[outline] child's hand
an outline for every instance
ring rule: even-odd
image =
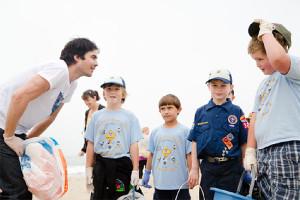
[[[260,40],[263,40],[261,39],[263,35],[267,33],[271,33],[272,35],[272,32],[275,28],[274,24],[268,22],[261,19],[258,19],[254,20],[254,21],[260,24],[259,27],[260,28],[259,31],[257,38]]]
[[[87,167],[86,170],[86,187],[87,191],[91,192],[92,194],[94,191],[93,180],[92,176],[93,178],[93,167]]]
[[[151,170],[149,170],[145,169],[145,171],[143,175],[142,186],[146,187],[147,188],[151,188],[152,186],[148,184],[150,178]]]
[[[191,169],[189,173],[188,184],[189,184],[189,188],[191,189],[195,188],[193,187],[199,184],[199,170],[198,168],[196,169]]]
[[[133,170],[131,174],[131,182],[130,180],[131,185],[136,186],[138,185],[139,181],[139,171],[137,170]]]
[[[247,147],[245,152],[245,156],[243,162],[245,170],[250,171],[252,166],[255,174],[254,175],[258,174],[257,173],[257,168],[256,153],[256,149],[251,147]]]

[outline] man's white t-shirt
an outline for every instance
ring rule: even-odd
[[[25,133],[35,125],[45,119],[59,107],[63,103],[69,102],[71,98],[73,93],[77,86],[77,82],[73,81],[70,83],[68,67],[62,59],[57,61],[51,62],[41,65],[37,66],[26,71],[1,85],[0,86],[0,128],[5,129],[5,125],[8,108],[11,100],[12,94],[20,87],[26,84],[33,76],[38,74],[49,82],[50,86],[49,90],[40,96],[29,103],[27,107],[22,116],[18,122],[15,133],[18,134]]]

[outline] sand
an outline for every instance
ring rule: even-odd
[[[81,175],[71,175],[73,176],[69,176],[69,189],[67,193],[60,199],[62,200],[89,200],[89,193],[86,191],[85,186],[85,178]],[[153,188],[149,189],[142,187],[142,190],[145,196],[145,199],[150,200],[152,199],[154,190]],[[192,190],[190,190],[190,193],[193,200],[196,199],[198,199],[198,193],[199,187],[196,187]],[[37,200],[35,197],[34,200]]]

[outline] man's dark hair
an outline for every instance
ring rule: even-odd
[[[65,61],[68,66],[75,63],[74,56],[76,55],[83,59],[85,54],[90,51],[98,50],[98,48],[95,43],[85,38],[75,38],[67,43],[61,52],[60,59]]]

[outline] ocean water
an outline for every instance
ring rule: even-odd
[[[68,170],[68,174],[71,175],[84,175],[85,171],[85,156],[68,156],[64,157],[66,158]]]

